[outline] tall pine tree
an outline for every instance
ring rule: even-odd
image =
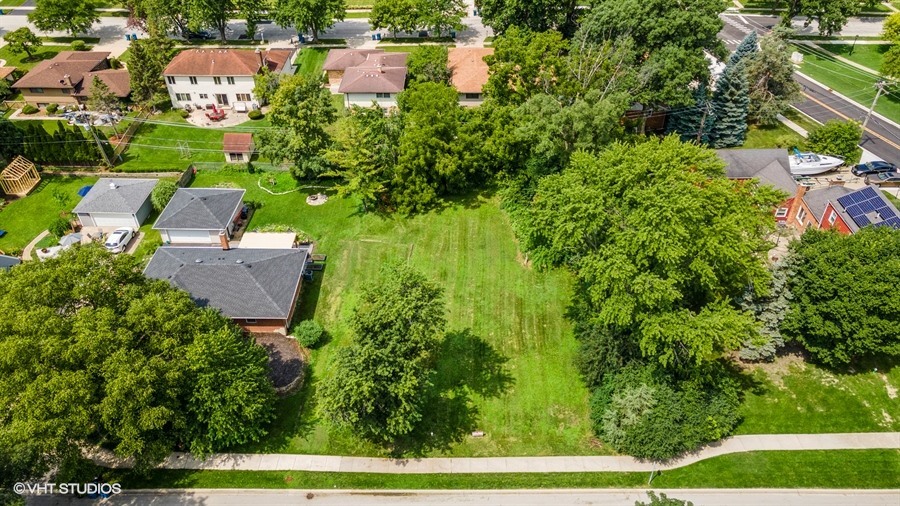
[[[715,90],[711,101],[712,117],[712,127],[710,131],[710,146],[720,148],[741,146],[746,138],[749,103],[749,89],[743,60],[739,59],[731,59],[715,84]]]
[[[744,38],[735,51],[729,58],[729,64],[735,64],[758,52],[759,45],[758,42],[758,38],[756,32],[752,32]]]
[[[710,129],[712,125],[711,105],[708,86],[704,83],[700,83],[694,92],[695,105],[673,110],[668,113],[667,133],[678,133],[683,142],[695,142],[708,145]]]

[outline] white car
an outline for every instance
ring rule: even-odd
[[[105,243],[105,246],[107,250],[113,253],[118,253],[123,252],[134,236],[134,230],[130,226],[117,229],[109,235]]]

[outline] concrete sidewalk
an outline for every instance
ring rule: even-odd
[[[860,433],[769,435],[746,435],[729,438],[677,459],[664,462],[644,461],[625,456],[561,456],[539,457],[442,458],[402,459],[282,454],[213,454],[206,460],[199,460],[186,453],[173,453],[158,467],[168,469],[269,471],[315,471],[393,474],[528,473],[569,472],[648,472],[654,470],[669,470],[689,465],[705,459],[727,454],[754,451],[789,450],[900,449],[900,432]],[[105,467],[126,468],[132,466],[129,461],[116,458],[109,452],[100,451],[88,457],[98,464]]]

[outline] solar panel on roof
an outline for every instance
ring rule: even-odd
[[[873,188],[869,187],[865,187],[867,188],[862,189],[860,193],[864,198],[869,199],[878,198],[878,195]]]
[[[850,194],[843,196],[838,199],[838,203],[843,206],[845,211],[858,226],[862,227],[873,223],[866,214],[874,212],[878,213],[882,221],[875,224],[876,226],[887,225],[896,228],[900,228],[900,219],[887,203],[874,188],[867,187]]]

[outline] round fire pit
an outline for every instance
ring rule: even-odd
[[[321,205],[327,202],[328,198],[326,194],[320,193],[319,194],[309,195],[306,199],[306,204],[314,206]]]

